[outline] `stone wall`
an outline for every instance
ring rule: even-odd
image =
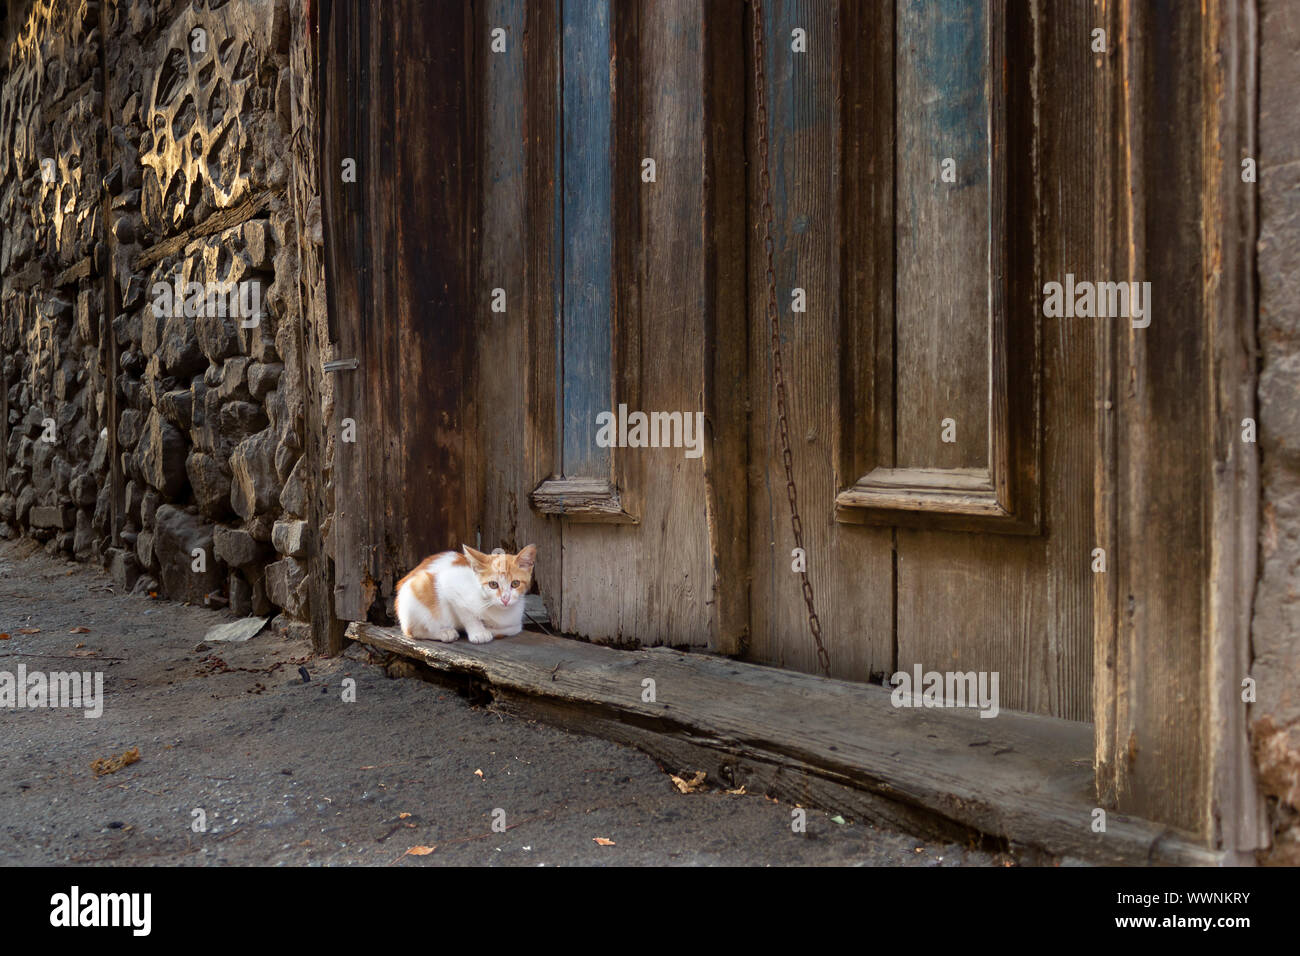
[[[285,612],[285,621],[308,619],[305,567],[304,411],[302,395],[300,253],[291,184],[296,183],[290,14],[302,15],[288,0],[204,0],[145,3],[104,0],[37,0],[9,7],[0,93],[0,355],[0,472],[0,536],[31,535],[53,552],[106,564],[120,587],[192,602],[228,603],[239,614]]]
[[[1300,87],[1300,6],[1285,0],[1261,0],[1260,11],[1259,242],[1258,246],[1260,378],[1259,385],[1259,427],[1261,494],[1259,574],[1252,634],[1257,701],[1251,708],[1251,732],[1262,785],[1272,812],[1275,832],[1270,862],[1300,865],[1300,270],[1300,114],[1294,106],[1295,91]]]

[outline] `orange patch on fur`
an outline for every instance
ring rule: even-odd
[[[433,614],[437,615],[438,599],[433,575],[429,573],[432,563],[440,555],[433,555],[428,557],[398,582],[396,592],[400,590],[409,583],[412,594]]]

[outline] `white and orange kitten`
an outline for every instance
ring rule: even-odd
[[[537,548],[530,544],[516,555],[503,553],[485,554],[463,545],[463,553],[449,551],[429,556],[398,583],[395,604],[403,635],[422,640],[455,641],[462,629],[472,643],[488,643],[496,636],[511,636],[521,632],[526,594],[529,590]]]

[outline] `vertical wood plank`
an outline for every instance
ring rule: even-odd
[[[926,669],[998,671],[1002,706],[1078,720],[1089,720],[1092,711],[1091,586],[1093,444],[1088,425],[1093,419],[1094,329],[1089,320],[1041,318],[1041,362],[1044,524],[1041,536],[1023,537],[899,530],[899,669],[921,663]],[[1094,133],[1087,104],[1095,100],[1095,68],[1087,46],[1076,41],[1091,30],[1090,10],[1065,6],[1046,17],[1037,5],[1008,4],[1007,62],[993,65],[1023,90],[1034,84],[1036,104],[1013,101],[1008,110],[1009,203],[1019,202],[1021,211],[1010,214],[1005,228],[1033,236],[1032,258],[1015,253],[1008,306],[1014,317],[1042,314],[1041,284],[1070,272],[1092,275],[1099,267],[1095,255]],[[1023,378],[1036,372],[1015,364],[1011,373]]]
[[[1246,417],[1258,419],[1256,244],[1259,228],[1255,190],[1242,188],[1240,158],[1260,156],[1258,17],[1255,3],[1217,2],[1209,7],[1203,54],[1211,66],[1205,136],[1206,247],[1203,254],[1212,354],[1211,418],[1208,441],[1213,457],[1209,632],[1208,713],[1210,778],[1207,829],[1213,845],[1240,855],[1269,846],[1270,826],[1248,735],[1247,707],[1240,697],[1240,681],[1251,670],[1251,629],[1258,564],[1260,483],[1258,445],[1241,440],[1241,423]]]
[[[618,5],[618,17],[635,17],[636,30],[615,29],[625,45],[617,55],[619,134],[631,136],[616,165],[616,230],[636,223],[632,236],[617,235],[618,242],[630,242],[627,279],[621,269],[616,307],[619,389],[629,388],[630,410],[702,412],[705,368],[704,197],[704,168],[702,7],[689,0]],[[706,646],[710,638],[711,560],[707,526],[703,461],[685,457],[683,448],[621,448],[615,457],[619,483],[641,521],[638,525],[591,525],[565,520],[563,536],[563,630],[598,640]],[[657,183],[641,183],[639,157],[656,159]],[[629,53],[637,67],[629,74],[622,54]],[[619,199],[636,207],[617,212]],[[634,93],[632,113],[621,111]]]
[[[344,357],[357,356],[361,366],[337,397],[338,418],[354,418],[358,442],[337,444],[339,544],[335,555],[339,617],[365,619],[377,595],[391,596],[392,584],[422,555],[467,539],[470,526],[467,489],[464,404],[474,392],[465,370],[473,368],[472,337],[468,334],[475,244],[471,240],[477,209],[474,114],[467,99],[473,68],[467,9],[461,4],[404,2],[375,9],[333,3],[321,15],[332,55],[325,88],[333,113],[325,133],[323,195],[327,241],[327,277]],[[357,160],[357,182],[348,184],[334,178],[345,156]],[[419,115],[423,122],[408,124],[402,118]]]
[[[990,241],[1002,241],[990,228],[989,126],[991,103],[988,35],[991,3],[965,0],[901,0],[897,7],[896,44],[897,143],[896,152],[897,226],[895,448],[898,467],[973,468],[988,467],[989,426]],[[954,420],[955,442],[943,441],[943,420]],[[941,180],[943,163],[951,159],[955,183]]]
[[[564,0],[562,7],[562,171],[564,251],[563,320],[560,346],[563,380],[563,443],[562,474],[569,477],[590,476],[604,477],[610,474],[610,451],[595,444],[597,413],[610,410],[613,373],[611,317],[613,305],[612,243],[614,238],[612,168],[611,16],[609,0]]]
[[[313,645],[317,653],[336,654],[344,648],[343,624],[334,613],[334,571],[324,532],[333,505],[333,488],[329,478],[330,422],[327,416],[333,390],[322,369],[322,356],[331,348],[325,320],[328,310],[323,281],[324,266],[321,251],[304,227],[295,233],[298,262],[297,300],[300,319],[296,329],[304,399],[304,486],[308,527],[307,569]],[[293,174],[288,187],[297,223],[307,223],[310,203],[320,195],[319,159],[321,100],[317,38],[306,10],[294,7],[292,30],[304,39],[291,45],[292,117],[295,129],[300,131],[291,144]]]
[[[844,144],[851,110],[844,86],[845,51],[858,47],[876,49],[875,16],[858,11],[846,18],[844,4],[775,0],[764,4],[765,62],[774,216],[775,264],[794,463],[808,562],[833,676],[861,680],[892,669],[892,565],[889,530],[836,524],[833,503],[837,490],[837,424],[830,418],[840,396],[840,339],[843,321],[873,321],[873,315],[842,316],[846,269],[857,269],[842,262],[843,217],[862,213],[843,208]],[[757,135],[751,115],[750,126],[750,399],[751,405],[749,490],[751,586],[751,659],[811,672],[819,668],[797,575],[792,569],[792,539],[774,404],[770,338],[764,304],[766,300]],[[791,292],[796,286],[807,293],[807,313],[791,312]],[[805,29],[809,53],[792,52],[792,30]],[[844,23],[855,24],[854,34],[845,36]]]
[[[713,613],[711,650],[727,654],[741,654],[748,640],[750,584],[747,487],[748,449],[748,323],[746,294],[746,180],[744,151],[747,80],[745,50],[749,32],[743,6],[726,0],[710,0],[704,11],[704,232],[705,336],[706,358],[704,393],[706,430],[705,473],[712,580],[710,601]]]
[[[1108,415],[1101,429],[1100,508],[1115,580],[1104,596],[1111,599],[1097,619],[1098,699],[1098,790],[1119,809],[1206,835],[1208,784],[1205,684],[1207,657],[1206,584],[1208,580],[1207,503],[1211,471],[1204,437],[1208,432],[1207,327],[1201,270],[1203,108],[1203,19],[1168,7],[1123,3],[1116,8],[1117,60],[1113,82],[1118,136],[1108,198],[1117,212],[1111,234],[1115,277],[1151,282],[1150,326],[1136,329],[1127,322],[1101,325]]]
[[[339,0],[323,0],[319,10],[322,118],[320,143],[322,219],[325,242],[325,275],[330,335],[338,344],[339,357],[361,357],[360,348],[366,337],[368,318],[368,262],[365,257],[367,220],[364,211],[364,190],[355,183],[342,182],[342,160],[355,157],[362,139],[360,123],[365,61],[362,51],[368,49],[369,18],[357,17],[357,5]],[[368,550],[369,528],[364,494],[366,471],[365,446],[341,441],[343,422],[364,420],[361,374],[341,375],[335,385],[335,421],[327,424],[335,434],[335,503],[333,541],[335,613],[343,620],[365,620],[374,595]]]
[[[536,515],[528,505],[528,493],[551,472],[554,402],[553,298],[550,283],[551,195],[549,185],[554,125],[555,47],[558,37],[550,4],[529,4],[524,0],[492,0],[483,11],[475,36],[483,63],[482,188],[481,258],[478,278],[476,321],[477,390],[474,435],[481,466],[478,496],[478,537],[483,550],[501,547],[514,552],[533,542],[540,549],[534,579],[556,618],[560,588],[559,524]],[[506,30],[506,52],[490,53],[492,30]],[[492,311],[494,289],[505,290],[506,312]],[[537,362],[549,358],[546,370],[538,374]],[[534,392],[539,376],[546,388]]]

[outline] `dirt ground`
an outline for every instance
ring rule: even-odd
[[[806,834],[792,832],[792,807],[758,795],[709,791],[682,794],[651,758],[639,751],[474,707],[455,691],[416,679],[392,678],[357,645],[342,658],[313,658],[310,646],[268,628],[245,644],[203,644],[208,628],[233,619],[223,612],[114,592],[110,577],[93,567],[50,558],[32,541],[0,542],[0,636],[0,673],[79,670],[103,673],[103,716],[88,719],[80,709],[0,707],[0,865],[572,865],[997,865],[1010,860],[960,846],[935,844],[808,810]],[[138,747],[139,761],[97,777],[90,764]],[[343,701],[347,678],[355,680],[355,702]]]

